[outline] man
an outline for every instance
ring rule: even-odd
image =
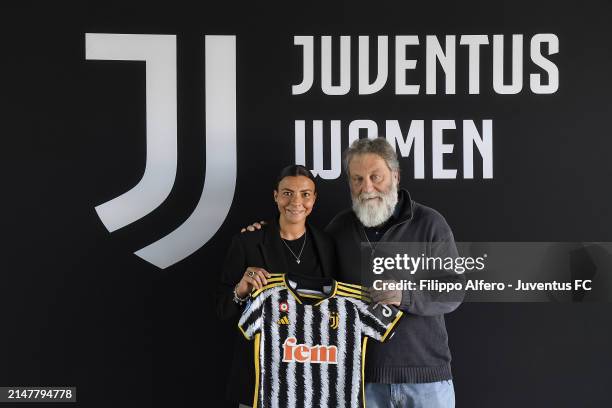
[[[396,154],[391,145],[384,138],[356,140],[345,152],[344,165],[349,182],[353,205],[351,209],[344,210],[333,219],[326,229],[335,243],[340,265],[338,279],[350,283],[362,283],[361,243],[366,242],[373,252],[380,243],[407,242],[430,243],[445,248],[446,256],[457,256],[452,231],[442,216],[434,210],[412,200],[408,192],[399,188],[400,169]],[[373,300],[396,305],[405,313],[404,320],[398,325],[394,337],[384,344],[369,343],[366,361],[365,372],[367,406],[371,408],[384,407],[413,407],[440,408],[454,407],[454,392],[450,364],[451,358],[443,315],[452,311],[460,304],[463,294],[451,293],[446,299],[437,292],[412,290],[408,291],[372,291]],[[452,275],[439,280],[463,281],[463,275]]]
[[[336,216],[325,229],[334,240],[339,262],[338,280],[349,283],[362,284],[369,265],[362,265],[361,243],[365,243],[371,258],[385,243],[410,242],[427,246],[428,255],[457,256],[452,231],[442,216],[434,210],[412,200],[408,192],[399,188],[400,170],[398,159],[391,145],[384,138],[356,140],[344,153],[344,168],[349,181],[353,205]],[[453,311],[460,303],[464,292],[444,294],[436,291],[406,290],[371,291],[373,301],[398,306],[404,313],[403,321],[397,326],[394,336],[385,343],[369,343],[366,356],[365,375],[367,408],[397,407],[454,408],[455,400],[450,363],[451,357],[443,314]],[[438,280],[464,282],[464,276],[452,273]]]

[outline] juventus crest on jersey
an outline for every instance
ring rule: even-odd
[[[384,342],[403,313],[392,306],[370,304],[366,290],[362,286],[346,284],[329,279],[315,279],[291,275],[273,274],[265,287],[252,293],[250,301],[240,318],[238,326],[248,340],[255,339],[255,384],[254,408],[364,407],[363,384],[363,368],[367,337]]]

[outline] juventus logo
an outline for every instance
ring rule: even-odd
[[[337,312],[334,312],[330,313],[329,322],[330,320],[330,327],[335,330],[338,328],[339,324],[339,316]]]
[[[85,33],[86,60],[144,61],[146,69],[146,160],[143,178],[128,191],[95,208],[100,219],[109,232],[118,230],[144,217],[163,203],[169,195],[175,181],[177,166],[177,104],[176,35],[114,34]],[[236,36],[212,36],[206,35],[205,40],[205,75],[206,163],[206,177],[200,199],[193,213],[176,229],[162,238],[135,252],[137,256],[162,269],[169,267],[195,252],[211,239],[224,222],[232,202],[235,189],[237,168],[236,155]]]

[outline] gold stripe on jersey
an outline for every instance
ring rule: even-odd
[[[237,326],[242,334],[245,338],[246,340],[250,340],[249,337],[248,337],[243,329],[239,323]]]
[[[339,284],[339,289],[340,289],[346,292],[358,294],[363,296],[367,296],[369,292],[366,290],[356,289],[352,287],[343,286],[345,285],[340,283]]]
[[[345,287],[350,287],[355,289],[359,289],[363,291],[367,291],[368,290],[366,287],[359,285],[346,283],[344,282],[339,282],[338,281],[339,285],[347,286]]]
[[[270,277],[266,280],[269,282],[273,281],[271,282],[283,281],[284,279],[284,274],[280,274],[274,273],[275,274],[270,274]]]
[[[253,404],[253,408],[258,408],[258,399],[259,387],[260,377],[259,379],[260,371],[259,353],[260,343],[260,332],[255,335],[254,347],[255,369],[255,387]]]
[[[311,298],[320,299],[326,298],[326,296],[320,295],[309,294],[299,293],[298,291],[298,295],[301,297]]]
[[[360,293],[366,295],[369,293],[367,289],[366,290],[362,290],[348,287],[349,286],[344,286],[343,284],[339,283],[338,285],[338,289],[341,289],[346,292],[353,293]]]
[[[368,297],[364,295],[361,295],[353,293],[346,292],[341,289],[338,289],[337,294],[341,296],[348,297],[356,298],[357,299],[362,300],[369,303],[371,302],[371,298]]]
[[[361,359],[361,382],[362,398],[362,402],[363,408],[366,408],[365,387],[365,374],[364,370],[365,366],[365,360],[366,352],[368,337],[364,337],[362,342]]]
[[[284,281],[280,281],[282,282],[276,282],[266,285],[260,289],[253,292],[252,291],[251,297],[254,298],[258,296],[259,294],[265,290],[275,287],[279,286],[283,286],[285,285]]]

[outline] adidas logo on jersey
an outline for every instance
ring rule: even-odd
[[[320,345],[310,346],[303,344],[297,344],[297,339],[294,337],[288,337],[283,344],[283,362],[294,362],[304,363],[308,362],[313,363],[324,363],[337,364],[337,346],[326,346]]]
[[[288,318],[288,316],[284,315],[286,316],[281,317],[277,322],[277,324],[282,325],[288,325],[290,322]]]

